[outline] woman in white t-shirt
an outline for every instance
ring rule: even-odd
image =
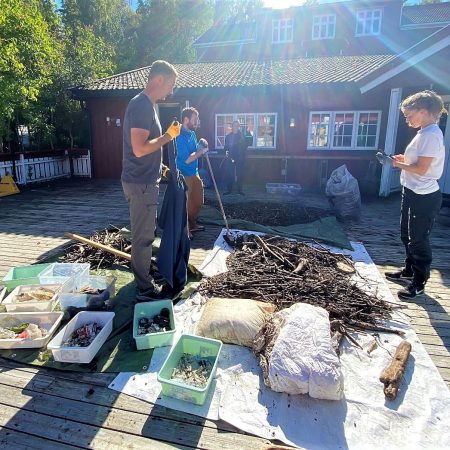
[[[386,278],[396,282],[409,281],[408,286],[398,292],[400,298],[409,299],[423,294],[425,285],[429,277],[432,258],[432,252],[429,238],[434,222],[442,203],[442,195],[437,183],[443,172],[445,153],[442,132],[437,124],[441,114],[445,112],[443,101],[437,94],[431,91],[423,91],[410,96],[403,101],[400,107],[409,126],[413,128],[420,128],[416,135],[407,147],[404,154],[393,155],[393,166],[401,169],[402,198],[400,227],[401,231],[401,239],[406,249],[405,267],[396,272],[385,272]]]

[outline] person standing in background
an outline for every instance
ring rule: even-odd
[[[196,135],[194,131],[198,126],[199,120],[199,113],[194,107],[187,107],[182,110],[181,119],[182,126],[180,134],[176,139],[177,149],[176,164],[178,169],[184,177],[188,190],[187,206],[188,214],[189,237],[192,239],[192,233],[205,230],[203,226],[197,224],[197,218],[200,210],[204,202],[204,187],[198,171],[198,159],[208,151],[208,147],[204,148],[199,146]]]
[[[226,154],[228,152],[232,166],[232,173],[227,184],[227,191],[223,194],[231,194],[234,182],[236,179],[237,192],[242,195],[244,195],[242,188],[244,175],[245,175],[245,168],[247,145],[247,139],[242,132],[240,128],[240,121],[233,121],[231,133],[225,136],[224,149]]]
[[[157,206],[162,167],[162,146],[179,136],[181,124],[172,123],[166,133],[162,134],[160,122],[155,110],[155,103],[172,94],[177,76],[177,70],[167,61],[158,60],[151,65],[145,89],[130,101],[125,113],[123,129],[123,165],[121,179],[124,193],[129,205],[132,239],[131,258],[131,265],[137,286],[136,300],[143,301],[166,297],[163,286],[156,284],[151,273],[152,244],[155,236]]]
[[[426,283],[430,275],[430,268],[432,260],[432,251],[430,243],[430,235],[434,222],[442,203],[442,196],[438,183],[443,172],[445,156],[445,151],[442,132],[437,124],[441,114],[445,112],[442,98],[432,91],[423,91],[407,97],[400,106],[408,125],[413,128],[420,128],[416,135],[407,147],[404,154],[394,155],[392,165],[401,169],[402,198],[400,226],[401,238],[406,250],[405,267],[398,271],[384,273],[387,279],[397,282],[410,281],[407,287],[398,292],[398,296],[403,299],[410,299],[423,294]]]

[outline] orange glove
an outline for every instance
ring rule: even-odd
[[[174,139],[179,136],[181,129],[181,124],[177,121],[173,121],[170,125],[166,132],[171,138],[172,139]]]

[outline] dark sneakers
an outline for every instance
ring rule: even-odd
[[[408,286],[398,292],[398,297],[401,299],[411,299],[424,294],[424,285],[413,282],[411,282]]]
[[[142,290],[138,289],[136,299],[139,302],[143,302],[155,300],[165,299],[172,298],[172,291],[169,285],[165,284],[161,285],[154,283],[150,288],[146,290]]]
[[[413,279],[413,274],[412,272],[410,273],[405,270],[407,269],[403,269],[395,272],[385,272],[385,277],[389,280],[395,282],[411,282]]]

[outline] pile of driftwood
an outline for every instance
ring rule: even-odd
[[[123,265],[129,263],[129,259],[123,257],[93,246],[87,243],[77,243],[72,244],[66,249],[65,254],[61,259],[61,262],[78,263],[90,263],[92,269],[109,268],[114,265]],[[114,227],[98,231],[93,235],[89,237],[90,241],[124,253],[129,253],[131,247],[131,243],[124,235],[120,229]]]
[[[227,203],[223,204],[226,216],[230,219],[243,219],[255,223],[262,224],[268,226],[286,226],[296,224],[309,223],[319,219],[319,218],[332,215],[330,211],[315,207],[306,207],[300,202],[290,202],[280,203],[253,201],[251,202]],[[206,200],[207,204],[219,209],[218,201],[214,200]]]
[[[274,303],[280,309],[287,308],[296,302],[303,302],[322,307],[329,312],[332,328],[346,334],[346,329],[362,329],[376,331],[396,331],[384,327],[378,323],[391,317],[391,304],[363,291],[350,279],[355,270],[353,262],[342,254],[335,254],[320,246],[312,247],[303,243],[277,237],[249,235],[242,235],[235,243],[235,251],[225,260],[229,271],[205,280],[200,287],[200,293],[209,296],[230,298],[247,298]]]

